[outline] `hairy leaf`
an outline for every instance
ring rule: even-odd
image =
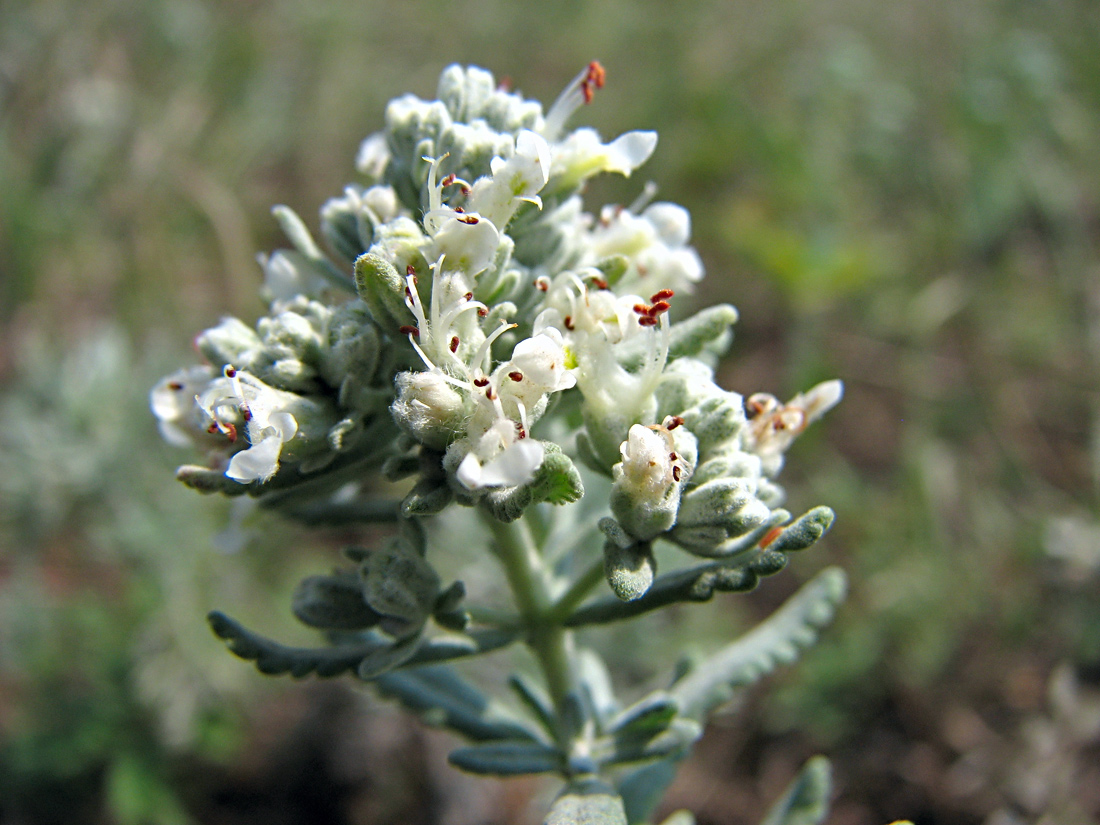
[[[825,757],[815,756],[808,761],[777,803],[776,802],[760,825],[817,825],[824,821],[828,813],[831,784],[831,771],[829,762]]]
[[[781,664],[788,664],[816,641],[818,630],[830,622],[846,591],[846,577],[839,568],[827,568],[805,585],[770,617],[747,634],[701,662],[694,670],[673,686],[669,693],[680,702],[683,714],[702,720],[710,711],[730,698],[735,689],[751,684],[769,673]]]

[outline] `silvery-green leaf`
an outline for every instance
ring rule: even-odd
[[[617,597],[624,601],[635,601],[646,594],[653,582],[656,570],[656,564],[650,543],[633,544],[624,548],[609,540],[604,543],[604,560],[605,572],[609,585]]]
[[[762,821],[760,825],[818,825],[825,820],[828,814],[831,785],[831,771],[829,762],[825,757],[817,756],[810,759]]]
[[[812,509],[803,515],[792,524],[788,525],[779,535],[766,545],[768,550],[779,552],[793,552],[805,549],[817,542],[831,527],[835,518],[835,514],[830,508],[822,506]]]
[[[827,568],[805,585],[776,612],[753,630],[698,664],[684,679],[674,685],[670,692],[680,703],[683,713],[694,718],[704,718],[708,712],[730,698],[734,690],[755,682],[782,664],[789,662],[816,640],[818,630],[830,622],[846,591],[846,578],[839,568]]]
[[[448,759],[454,766],[469,772],[483,775],[510,776],[561,771],[563,764],[562,753],[552,746],[531,742],[493,742],[485,744],[460,748],[450,753]]]
[[[296,588],[292,598],[292,610],[297,618],[308,626],[325,630],[357,630],[376,626],[383,617],[368,606],[364,600],[359,576],[347,570],[331,575],[315,575],[302,580]]]
[[[432,567],[403,541],[395,540],[376,550],[367,553],[361,562],[360,571],[364,598],[369,606],[384,616],[403,620],[412,624],[422,623],[430,612],[439,591],[440,583],[438,576]]]
[[[370,681],[385,673],[394,669],[408,661],[416,651],[420,640],[418,635],[414,634],[398,640],[390,645],[373,650],[361,660],[357,668],[357,676],[364,681]]]

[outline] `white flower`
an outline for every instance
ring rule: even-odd
[[[195,397],[205,390],[215,373],[211,366],[191,366],[166,377],[156,384],[149,395],[151,408],[158,421],[158,427],[162,436],[168,443],[182,447],[192,446],[197,436],[204,431],[206,425]]]
[[[760,457],[763,474],[772,477],[777,475],[783,464],[784,454],[795,439],[809,425],[838,403],[843,395],[843,383],[838,380],[830,380],[817,385],[805,393],[800,393],[785,404],[780,404],[776,398],[770,394],[758,393],[748,398],[745,403],[749,426],[745,431],[745,450]]]
[[[283,448],[298,432],[298,424],[293,415],[285,411],[284,396],[293,397],[269,387],[251,375],[230,366],[225,368],[224,377],[211,382],[197,401],[211,422],[210,429],[224,434],[230,442],[235,442],[239,436],[238,429],[243,422],[250,447],[233,455],[226,470],[226,476],[242,483],[269,480],[279,467],[279,461]]]
[[[551,179],[556,181],[554,189],[572,189],[594,175],[606,172],[616,173],[628,176],[651,157],[657,143],[657,133],[650,131],[629,131],[607,144],[603,144],[597,132],[590,128],[582,128],[571,133],[561,142],[552,147]]]
[[[378,132],[369,136],[361,143],[355,163],[357,170],[375,180],[380,180],[390,159],[391,154],[387,144],[385,132]]]
[[[506,418],[500,418],[478,439],[460,463],[456,473],[457,480],[469,490],[494,487],[512,487],[524,484],[532,480],[544,457],[544,448],[540,441],[527,438],[519,438],[514,422]]]
[[[702,262],[694,248],[687,246],[691,230],[690,216],[686,209],[672,203],[660,202],[649,205],[638,215],[631,209],[604,207],[599,221],[590,233],[590,252],[597,260],[615,254],[625,255],[632,263],[631,271],[620,284],[620,288],[639,287],[638,281],[642,279],[647,283],[679,291],[688,288],[703,278]]]
[[[613,466],[612,471],[615,483],[643,500],[656,501],[663,499],[672,485],[678,481],[676,468],[679,464],[671,434],[666,428],[650,427],[634,424],[629,430],[627,440],[620,445],[621,462]]]
[[[436,159],[424,158],[431,163],[428,176],[429,207],[424,216],[424,227],[431,239],[424,255],[429,260],[436,260],[441,257],[447,257],[451,268],[462,270],[471,280],[491,264],[500,243],[500,233],[496,225],[489,219],[478,214],[449,206],[443,199],[443,189],[447,186],[460,186],[468,190],[469,184],[451,176],[439,181],[438,171],[445,156]]]
[[[436,449],[444,449],[460,430],[465,411],[465,400],[453,387],[441,370],[433,369],[428,371],[400,373],[396,378],[397,398],[390,408],[396,422],[420,442]]]
[[[298,252],[293,250],[279,250],[270,255],[259,255],[258,260],[264,270],[264,287],[274,307],[281,307],[300,295],[313,296],[319,295],[329,284],[328,280],[322,275],[315,265]]]
[[[529,130],[522,130],[517,135],[514,153],[506,160],[500,157],[494,157],[490,164],[491,175],[480,178],[475,182],[470,192],[468,203],[470,210],[489,220],[497,227],[504,229],[522,201],[528,201],[534,203],[541,208],[542,203],[537,194],[549,180],[551,152],[544,138]]]

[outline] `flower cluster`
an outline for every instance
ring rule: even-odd
[[[594,62],[577,76],[550,109],[501,87],[482,69],[453,66],[443,71],[435,101],[407,95],[389,103],[382,131],[364,140],[356,164],[362,178],[320,209],[320,230],[327,252],[285,206],[274,211],[292,245],[262,259],[269,312],[253,328],[232,317],[200,335],[196,346],[207,362],[166,377],[152,392],[152,406],[167,440],[202,448],[207,462],[180,468],[180,478],[201,490],[292,500],[342,495],[380,470],[391,479],[413,478],[400,512],[407,518],[433,515],[453,503],[481,507],[506,522],[538,502],[567,503],[583,496],[582,474],[574,461],[612,480],[605,520],[609,579],[622,581],[620,559],[650,558],[650,544],[661,537],[700,557],[725,557],[756,543],[783,498],[775,479],[793,437],[840,399],[840,382],[827,382],[783,405],[769,395],[740,396],[715,385],[713,365],[727,344],[737,312],[725,304],[679,320],[675,296],[702,279],[702,263],[690,244],[691,220],[683,207],[654,200],[649,186],[633,204],[586,212],[581,192],[587,179],[603,172],[629,176],[655,151],[655,133],[631,131],[605,143],[592,128],[567,129],[568,121],[604,85],[603,69]],[[625,599],[641,596],[644,588],[615,588]]]

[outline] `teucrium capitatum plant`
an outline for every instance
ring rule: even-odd
[[[288,647],[252,632],[219,612],[209,618],[216,633],[264,673],[331,676],[349,671],[428,719],[471,740],[451,755],[454,765],[481,774],[555,773],[567,782],[547,818],[550,823],[645,822],[713,709],[814,642],[844,594],[844,576],[834,568],[819,574],[766,622],[626,708],[615,698],[603,660],[574,641],[574,629],[620,621],[678,602],[703,602],[718,592],[748,591],[822,536],[834,515],[822,506],[792,521],[776,478],[793,437],[840,399],[840,382],[826,382],[784,404],[765,394],[744,398],[713,383],[715,361],[728,345],[737,311],[725,304],[676,321],[675,297],[703,277],[684,208],[652,200],[648,186],[632,205],[585,212],[581,194],[586,180],[599,173],[631,174],[656,148],[654,132],[629,132],[605,144],[593,129],[566,130],[567,120],[603,84],[603,70],[594,62],[549,109],[497,87],[487,71],[453,66],[443,72],[435,102],[402,96],[387,106],[385,129],[364,141],[357,162],[360,180],[321,208],[322,249],[302,220],[284,206],[274,211],[292,246],[262,258],[269,311],[253,328],[230,317],[196,339],[206,363],[166,377],[152,392],[152,405],[166,439],[203,449],[205,463],[180,467],[179,478],[199,491],[252,496],[262,505],[308,523],[389,522],[394,535],[377,546],[347,549],[343,568],[305,579],[294,594],[294,615],[326,636],[318,648]],[[515,644],[527,644],[541,668],[540,679],[513,674],[508,697],[487,695],[449,664]],[[438,573],[438,557],[462,549],[481,554],[479,579],[501,570],[514,599],[506,611],[467,603],[465,586]],[[824,810],[828,767],[814,761],[769,818],[770,823],[818,822]],[[424,529],[457,505],[475,510],[484,528],[465,535]],[[379,501],[372,492],[377,478],[407,481],[401,501]],[[658,572],[654,547],[659,541],[682,549],[680,565]]]

